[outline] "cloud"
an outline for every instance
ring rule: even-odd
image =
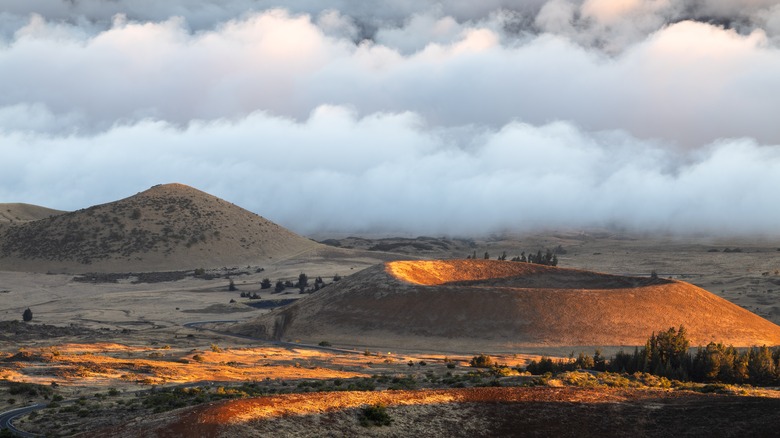
[[[74,129],[89,131],[106,129],[118,121],[131,122],[152,118],[183,125],[193,119],[240,118],[258,110],[301,120],[321,104],[347,105],[364,115],[380,112],[414,111],[434,125],[453,126],[475,123],[498,127],[516,120],[537,124],[566,119],[588,130],[624,129],[641,138],[660,138],[692,148],[723,138],[751,136],[764,143],[780,143],[780,133],[772,119],[780,110],[780,54],[761,29],[746,35],[703,23],[686,21],[665,27],[614,56],[590,50],[565,37],[544,33],[519,40],[508,37],[496,21],[461,25],[448,17],[414,16],[403,28],[377,31],[377,41],[354,44],[349,38],[356,32],[348,18],[333,12],[322,16],[294,15],[282,10],[271,10],[228,21],[211,30],[191,33],[181,17],[159,22],[132,22],[118,15],[109,29],[92,35],[77,27],[33,17],[0,52],[0,67],[6,80],[0,83],[0,109],[39,104],[58,117],[78,114],[80,122]]]
[[[621,225],[634,229],[682,232],[718,231],[775,233],[780,207],[771,202],[780,183],[780,148],[741,139],[717,142],[690,154],[674,153],[659,143],[639,140],[622,131],[586,132],[569,123],[559,122],[538,126],[514,122],[495,130],[474,126],[432,129],[415,113],[377,113],[362,117],[343,107],[322,106],[301,122],[257,112],[239,120],[194,121],[183,129],[164,122],[146,121],[113,128],[101,134],[60,137],[17,133],[1,136],[5,158],[0,166],[0,199],[20,196],[27,201],[64,209],[82,208],[97,199],[106,203],[161,182],[181,181],[215,194],[305,234],[320,231],[383,231],[387,232],[473,234],[507,229],[524,230],[543,228]],[[452,136],[462,139],[459,145],[449,141]]]
[[[777,187],[780,97],[780,7],[773,1],[508,0],[428,2],[289,1],[282,10],[266,0],[120,1],[0,1],[0,188],[0,202],[22,201],[69,209],[112,200],[161,182],[180,181],[217,194],[304,233],[322,230],[377,230],[466,234],[490,230],[609,224],[676,231],[716,230],[769,232],[779,217],[768,188]],[[741,220],[734,221],[723,212],[732,210]]]

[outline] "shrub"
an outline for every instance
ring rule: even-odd
[[[480,354],[479,356],[475,356],[471,359],[470,364],[471,367],[482,368],[488,368],[494,365],[493,358],[488,355]]]
[[[33,318],[33,314],[30,308],[27,308],[23,313],[23,320],[24,322],[28,322],[32,320]]]
[[[389,426],[393,421],[390,417],[384,404],[378,403],[378,404],[367,406],[360,410],[359,419],[360,425],[365,427],[376,426]]]

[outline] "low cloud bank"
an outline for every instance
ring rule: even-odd
[[[663,139],[684,148],[697,148],[721,138],[752,137],[761,143],[780,144],[780,126],[776,122],[780,102],[780,51],[761,29],[744,34],[699,22],[685,21],[664,27],[613,56],[578,44],[572,36],[545,33],[517,38],[508,35],[498,15],[479,23],[463,24],[446,17],[414,16],[401,28],[378,30],[375,42],[353,43],[348,36],[354,31],[347,16],[334,12],[318,18],[276,10],[242,16],[204,32],[190,32],[184,19],[171,18],[161,22],[133,22],[117,16],[110,28],[92,35],[79,26],[51,22],[35,16],[0,49],[0,130],[26,127],[43,132],[99,132],[119,123],[131,123],[150,118],[184,126],[191,120],[239,119],[259,110],[303,121],[319,105],[347,105],[363,116],[379,112],[416,112],[430,125],[451,126],[482,124],[497,128],[517,120],[538,125],[563,120],[590,130],[624,130],[641,139]]]
[[[780,185],[780,148],[742,139],[715,142],[693,152],[673,152],[662,143],[639,140],[623,131],[587,132],[563,121],[539,126],[512,122],[496,130],[475,126],[429,128],[418,113],[376,113],[361,118],[346,108],[321,106],[303,123],[258,112],[242,119],[193,122],[183,129],[165,122],[147,121],[113,128],[98,135],[58,137],[26,133],[3,134],[4,159],[0,165],[0,199],[17,199],[63,209],[75,209],[129,195],[157,183],[178,181],[189,184],[227,199],[302,233],[321,231],[376,231],[445,234],[479,234],[507,229],[526,230],[551,227],[622,226],[634,229],[683,232],[775,233],[780,214],[775,191]]]
[[[0,0],[0,202],[30,202],[66,210],[116,199],[161,182],[178,181],[212,192],[301,232],[354,231],[474,234],[498,230],[611,225],[679,232],[773,233],[780,214],[772,195],[780,180],[780,5],[770,0],[716,1],[506,0],[433,2],[289,1],[282,10],[265,0],[198,0],[159,2],[148,0]]]

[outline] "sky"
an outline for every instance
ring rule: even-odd
[[[608,227],[650,232],[778,235],[780,207],[780,2],[765,0],[496,0],[474,1],[254,0],[0,0],[0,202],[25,202],[69,211],[126,197],[160,183],[180,182],[219,196],[300,233],[391,233],[474,236],[503,231]]]

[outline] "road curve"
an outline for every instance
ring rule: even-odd
[[[26,432],[17,428],[13,425],[13,421],[17,418],[28,413],[45,408],[48,405],[45,403],[39,403],[32,405],[14,409],[0,413],[0,429],[7,429],[16,436],[30,438],[39,437],[39,435]]]

